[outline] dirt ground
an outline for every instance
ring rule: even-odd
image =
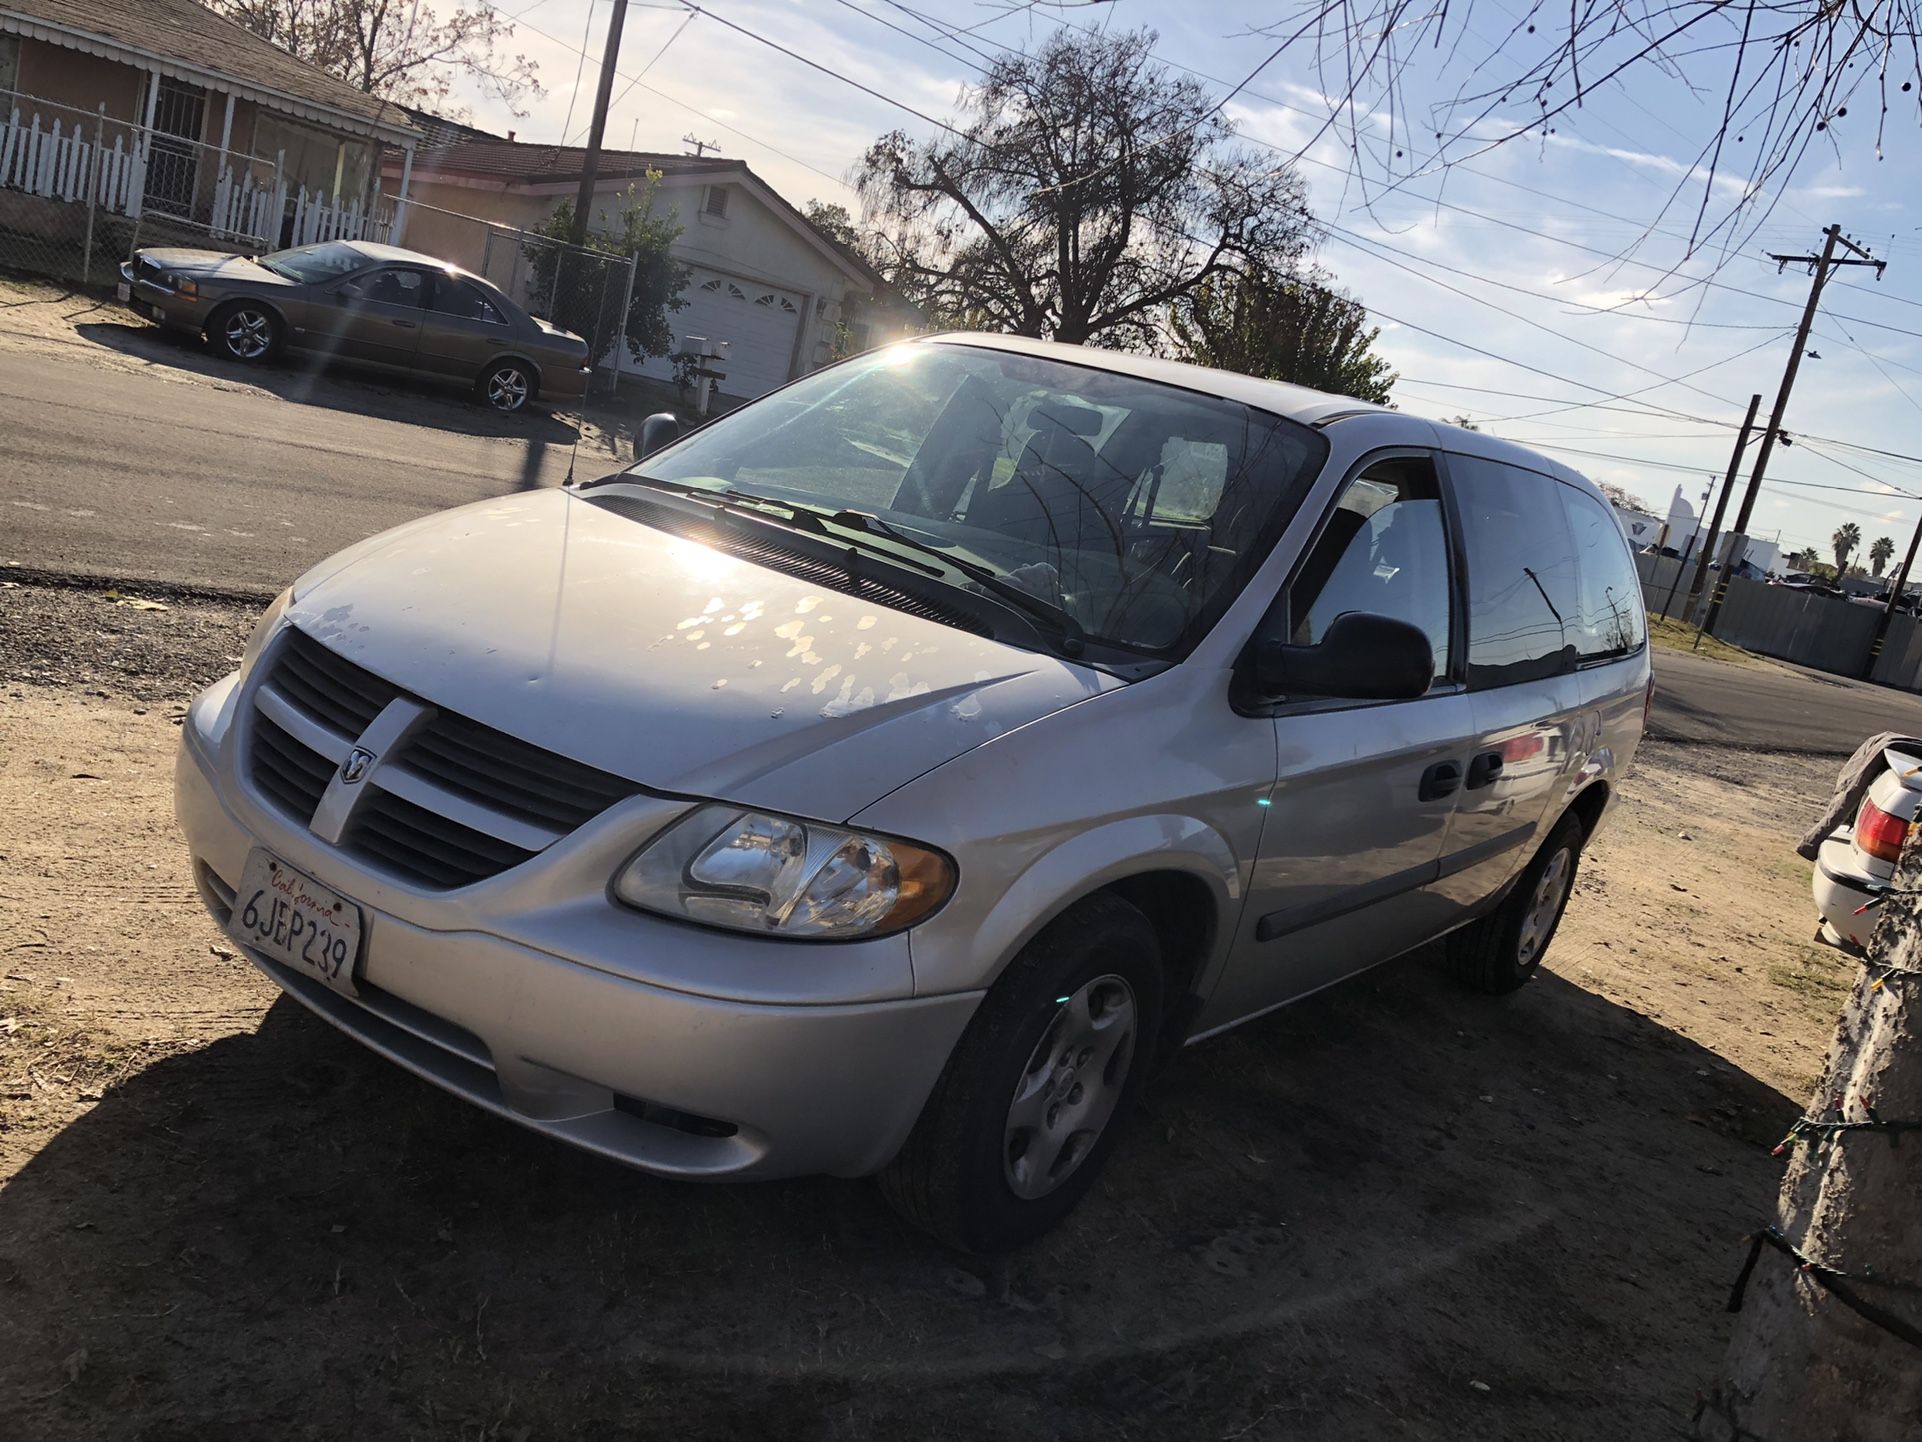
[[[1767,1155],[1811,1085],[1853,967],[1813,944],[1807,871],[1790,846],[1826,794],[1833,762],[1649,743],[1592,852],[1544,975],[1502,1002],[1461,994],[1417,954],[1185,1054],[1160,1078],[1101,1184],[1058,1234],[996,1266],[956,1259],[900,1225],[870,1186],[821,1180],[711,1188],[661,1183],[564,1149],[441,1095],[287,1002],[227,946],[194,900],[168,800],[180,702],[241,650],[249,619],[232,607],[177,598],[163,611],[16,584],[0,597],[0,1437],[51,1439],[373,1435],[422,1438],[1067,1437],[1639,1439],[1679,1435],[1724,1346],[1740,1236],[1770,1214],[1779,1171]]]

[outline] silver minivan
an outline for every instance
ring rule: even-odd
[[[1059,1221],[1090,1186],[1150,1074],[1175,1051],[1440,937],[1448,966],[1476,990],[1508,992],[1537,969],[1569,896],[1577,864],[1641,736],[1651,680],[1641,593],[1627,544],[1598,489],[1562,465],[1494,438],[1286,385],[1100,350],[966,334],[897,345],[812,375],[588,484],[474,504],[377,535],[314,567],[270,607],[234,672],[195,700],[182,734],[176,798],[202,900],[258,967],[301,1003],[407,1069],[516,1122],[652,1173],[686,1180],[875,1174],[902,1213],[951,1245],[983,1251],[1022,1243]]]

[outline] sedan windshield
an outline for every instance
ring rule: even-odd
[[[288,279],[304,283],[323,282],[364,268],[370,263],[366,255],[343,243],[328,242],[282,250],[260,258],[257,263],[276,274]]]
[[[1088,640],[1146,656],[1177,658],[1219,617],[1270,548],[1327,454],[1320,435],[1304,426],[1226,399],[1093,368],[979,347],[917,343],[890,347],[799,382],[640,462],[633,474],[693,488],[734,491],[833,511],[860,511],[883,524],[858,528],[863,544],[884,555],[898,538],[917,560],[949,554],[952,583],[980,590],[982,573],[1066,612]]]

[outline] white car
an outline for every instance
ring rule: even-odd
[[[1850,951],[1865,951],[1879,916],[1874,904],[1887,894],[1906,833],[1922,802],[1922,757],[1892,749],[1884,752],[1889,768],[1874,780],[1851,825],[1839,826],[1820,847],[1814,870],[1813,895],[1821,921],[1819,938]]]

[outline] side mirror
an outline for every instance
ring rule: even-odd
[[[1425,695],[1433,679],[1435,660],[1433,646],[1423,631],[1408,622],[1370,613],[1348,612],[1334,619],[1317,645],[1292,645],[1274,635],[1261,640],[1257,654],[1257,678],[1264,694],[1278,696],[1310,696],[1376,700],[1413,699]]]
[[[635,443],[635,459],[639,460],[667,446],[681,435],[681,426],[676,416],[668,411],[648,416],[641,424]]]

